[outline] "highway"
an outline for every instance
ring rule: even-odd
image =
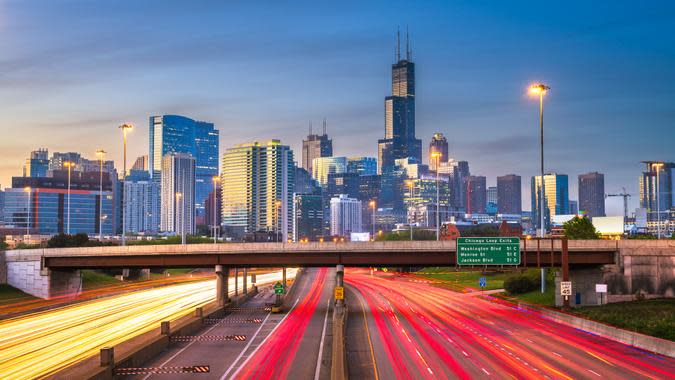
[[[195,307],[201,306],[215,299],[215,280],[210,280],[143,290],[89,301],[0,321],[0,379],[32,379],[50,374],[78,361],[96,354],[101,347],[114,345],[158,327],[161,321],[174,320],[194,311]],[[260,285],[281,280],[281,272],[257,275],[257,282]],[[234,279],[230,276],[230,289],[234,290]],[[292,278],[295,274],[295,270],[288,270],[288,276]],[[239,288],[242,289],[242,278],[239,276]]]
[[[367,270],[349,269],[345,275],[349,308],[347,343],[350,377],[362,379],[399,379],[486,378],[525,379],[675,379],[675,359],[646,352],[544,319],[538,315],[521,311],[500,300],[483,299],[479,293],[458,293],[416,280],[414,276],[404,277],[378,272],[371,276]]]
[[[287,313],[275,314],[262,310],[264,305],[274,300],[274,295],[268,288],[238,307],[229,308],[216,325],[204,327],[198,334],[203,340],[176,343],[163,353],[144,364],[142,368],[168,368],[198,366],[210,366],[210,372],[198,378],[220,379],[330,379],[329,356],[331,352],[327,334],[329,322],[329,310],[334,284],[335,270],[321,268],[317,269],[305,269],[303,274],[298,277],[286,302],[288,306]],[[246,341],[222,341],[217,338],[234,334],[246,336]],[[129,379],[142,379],[167,378],[165,374],[148,374],[135,376]],[[194,379],[196,375],[191,373],[181,374],[171,374],[170,379]],[[261,323],[245,322],[260,319]],[[212,341],[206,337],[216,337]]]

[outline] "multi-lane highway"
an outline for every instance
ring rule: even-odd
[[[112,346],[158,327],[161,321],[176,319],[215,299],[215,281],[211,280],[139,291],[76,304],[46,311],[0,321],[0,379],[32,379],[52,373],[82,359],[97,354],[97,350],[104,346]],[[281,272],[257,275],[257,281],[260,285],[281,280]],[[230,278],[230,289],[234,289],[234,279]],[[289,278],[294,276],[295,270],[289,270]],[[241,276],[238,281],[240,290],[242,286]]]
[[[579,379],[654,379],[675,378],[675,359],[652,354],[572,328],[546,320],[535,314],[527,313],[499,301],[483,299],[479,293],[458,293],[430,285],[410,277],[399,277],[378,272],[374,276],[363,270],[352,269],[345,274],[350,310],[347,341],[350,375],[355,378],[364,379],[518,378]]]
[[[298,277],[286,301],[287,313],[273,314],[264,310],[264,306],[274,300],[274,294],[268,290],[260,293],[249,301],[238,307],[231,307],[214,325],[206,327],[196,335],[201,338],[191,342],[176,343],[160,355],[143,365],[142,369],[159,368],[176,368],[196,366],[209,366],[209,374],[203,378],[216,379],[330,379],[329,360],[330,346],[327,341],[328,318],[335,274],[334,270],[323,269],[307,269]],[[238,335],[246,337],[244,341],[219,340],[219,337]],[[171,379],[194,379],[195,374],[172,374]],[[148,374],[144,376],[136,376],[137,379],[160,378],[159,375]]]

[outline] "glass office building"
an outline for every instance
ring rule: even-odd
[[[544,214],[546,229],[550,226],[551,217],[558,215],[564,215],[569,214],[568,176],[564,174],[550,173],[544,176],[544,187],[545,195],[544,199],[545,207]],[[531,196],[532,202],[531,206],[533,211],[533,224],[540,228],[541,220],[540,200],[541,176],[533,176],[531,182]]]
[[[148,165],[154,182],[161,183],[162,158],[167,154],[180,153],[189,154],[196,159],[195,184],[195,207],[198,215],[202,215],[204,211],[204,203],[212,189],[213,185],[212,178],[218,175],[219,131],[215,128],[213,123],[198,121],[180,115],[164,115],[162,116],[151,116],[149,122],[149,148]]]

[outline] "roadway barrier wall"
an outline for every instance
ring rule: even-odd
[[[525,303],[519,302],[518,307],[519,309],[540,314],[545,318],[597,335],[645,350],[672,357],[675,357],[675,342],[646,335],[622,329],[591,320],[533,305]]]
[[[331,380],[345,380],[349,378],[348,373],[348,369],[345,336],[347,321],[347,305],[342,306],[337,306],[333,308],[332,328],[332,344],[331,367]]]

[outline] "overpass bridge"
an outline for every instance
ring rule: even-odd
[[[392,241],[387,242],[255,243],[199,244],[183,245],[148,245],[18,250],[8,251],[0,256],[0,280],[36,296],[46,298],[61,294],[76,294],[81,288],[80,269],[149,268],[191,267],[198,268],[220,268],[216,271],[227,277],[230,268],[267,267],[319,267],[340,265],[358,267],[437,266],[456,266],[456,241]],[[595,302],[594,283],[608,283],[610,295],[630,297],[640,289],[648,294],[672,296],[675,291],[675,240],[619,240],[587,240],[533,239],[520,242],[521,267],[562,267],[564,278],[569,278],[578,289],[583,288],[584,298]]]

